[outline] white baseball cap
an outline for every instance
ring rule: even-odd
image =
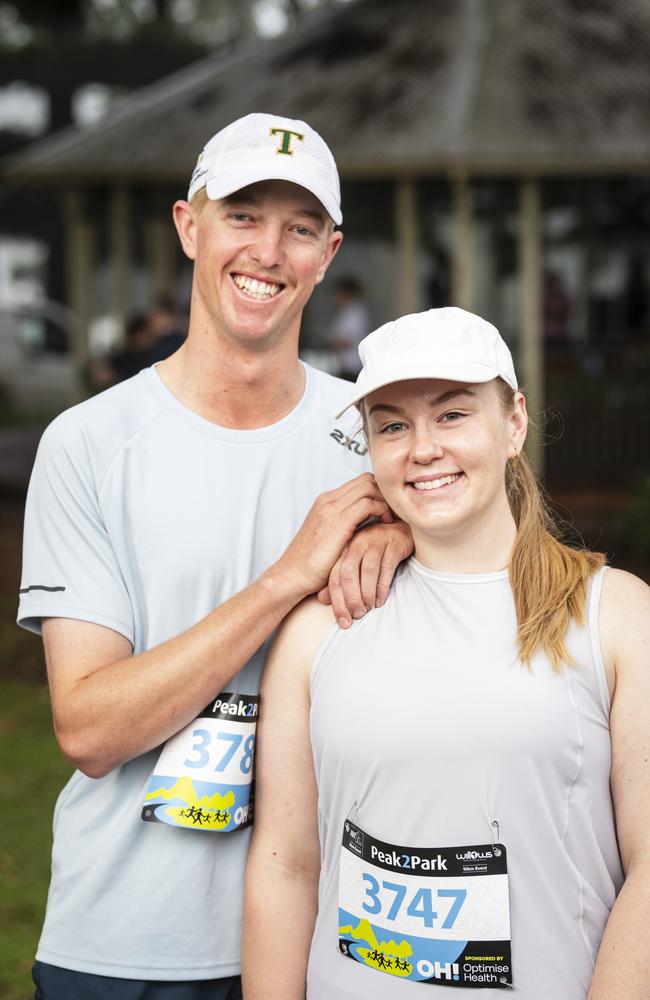
[[[515,391],[518,387],[510,350],[494,326],[476,315],[457,307],[444,307],[404,316],[377,329],[362,340],[359,346],[359,353],[363,366],[355,385],[351,387],[350,398],[337,417],[376,389],[400,381],[431,378],[479,384],[501,376]]]
[[[189,201],[204,185],[209,199],[220,199],[254,183],[266,180],[286,180],[307,189],[320,201],[335,224],[340,225],[342,221],[339,175],[332,153],[320,135],[303,121],[267,114],[253,113],[236,120],[217,133],[208,141],[199,157],[191,178],[188,194]]]

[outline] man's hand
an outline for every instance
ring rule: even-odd
[[[360,525],[371,518],[376,518],[388,525],[393,521],[393,515],[379,490],[372,474],[366,473],[351,480],[337,489],[323,493],[315,501],[298,533],[283,555],[269,571],[272,575],[282,574],[296,592],[298,600],[317,592],[327,584],[332,568]]]
[[[384,604],[398,564],[413,553],[414,547],[411,532],[407,525],[400,521],[389,524],[373,524],[357,532],[341,554],[330,573],[328,585],[319,592],[318,599],[325,604],[331,604],[339,625],[344,628],[350,626],[352,618],[361,618],[368,610]]]

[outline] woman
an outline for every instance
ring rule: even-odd
[[[412,528],[416,555],[402,568],[386,603],[343,632],[315,600],[304,604],[286,621],[276,642],[263,685],[258,767],[258,813],[247,878],[244,986],[247,1000],[303,1000],[331,1000],[416,997],[419,983],[447,985],[465,996],[511,988],[525,1000],[595,1000],[648,997],[649,993],[650,757],[649,589],[630,574],[604,568],[602,555],[567,548],[557,540],[522,449],[528,420],[508,349],[494,327],[463,310],[448,308],[403,318],[372,333],[359,348],[364,365],[350,400],[361,410],[378,484],[390,506]]]

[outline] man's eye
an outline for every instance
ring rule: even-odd
[[[305,236],[313,236],[314,234],[312,230],[307,227],[303,226],[297,226],[293,229],[298,235]]]
[[[230,217],[233,221],[240,222],[247,222],[251,221],[252,217],[248,213],[240,212],[233,212]]]

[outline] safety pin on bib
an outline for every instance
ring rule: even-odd
[[[493,852],[496,857],[500,857],[502,853],[501,848],[497,845],[500,838],[500,833],[498,820],[494,819],[490,824],[492,831],[492,844]]]
[[[354,822],[356,818],[358,812],[359,806],[359,802],[355,801],[352,806],[345,820],[349,822]]]

